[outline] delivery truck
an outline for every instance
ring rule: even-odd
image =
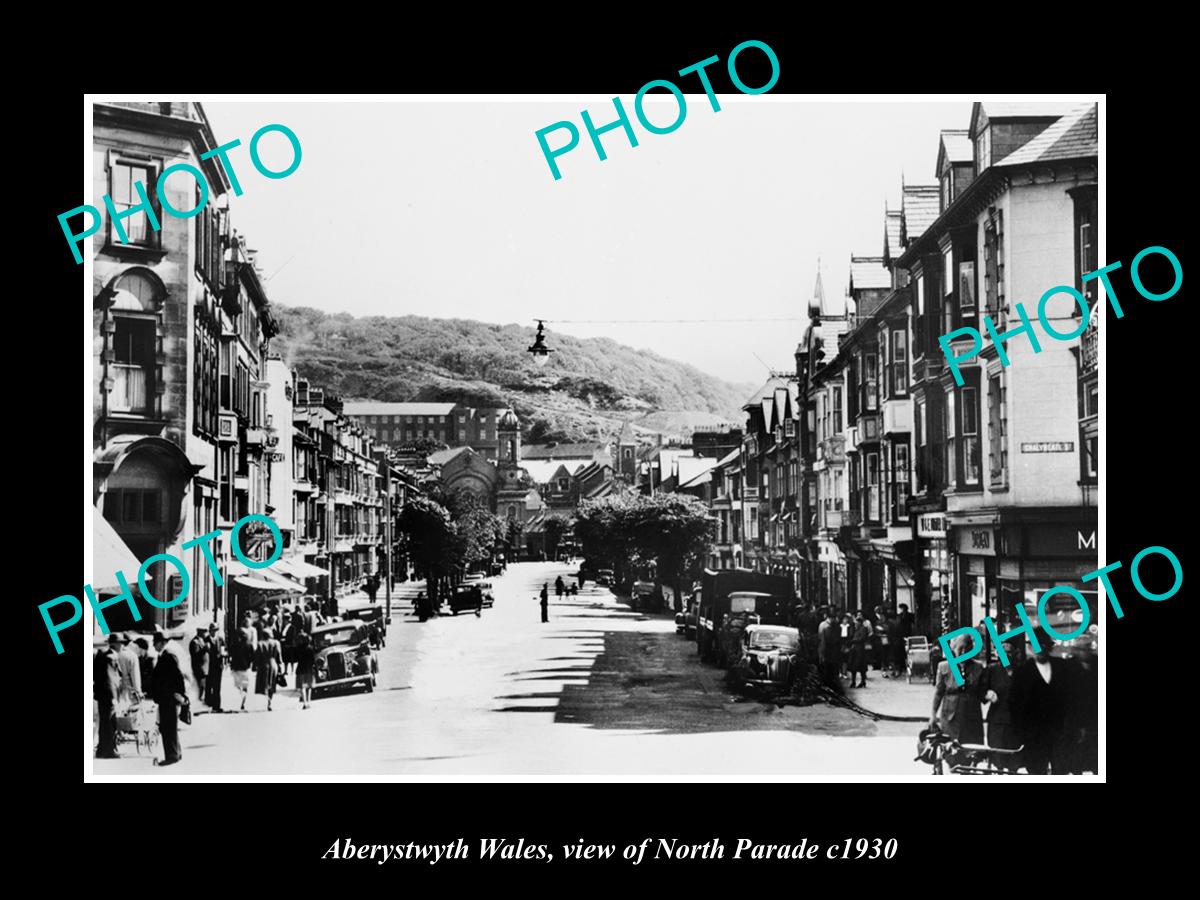
[[[759,624],[788,624],[787,617],[796,599],[791,578],[787,576],[765,574],[743,569],[704,570],[699,594],[696,632],[698,652],[704,662],[721,662],[722,652],[721,629],[728,615],[736,615],[740,619],[752,615]]]

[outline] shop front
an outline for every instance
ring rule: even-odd
[[[911,583],[916,632],[935,638],[958,625],[957,611],[950,600],[954,595],[946,516],[944,512],[914,513],[915,549],[914,559],[916,566]]]

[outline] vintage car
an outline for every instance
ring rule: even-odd
[[[478,586],[483,593],[483,608],[491,608],[494,604],[493,586],[491,582],[480,582]]]
[[[748,626],[758,624],[761,620],[761,616],[753,612],[743,611],[736,611],[725,614],[718,632],[717,662],[720,667],[728,667],[736,662],[740,658],[742,634]]]
[[[596,584],[599,586],[612,586],[615,582],[615,575],[613,569],[601,569],[596,572]]]
[[[359,620],[351,619],[317,626],[311,634],[315,654],[314,693],[323,690],[346,686],[363,685],[369,693],[375,689],[378,672],[378,661],[371,648],[368,626]]]
[[[731,678],[740,685],[763,688],[788,689],[798,669],[797,662],[800,650],[800,634],[797,628],[778,625],[748,624],[742,633],[740,644],[740,654],[730,669]]]
[[[372,603],[350,606],[343,610],[343,619],[360,621],[366,625],[368,629],[369,638],[372,648],[379,649],[386,645],[387,619],[383,606]]]
[[[687,600],[685,609],[675,614],[676,632],[682,634],[688,639],[692,639],[695,635],[697,626],[699,605],[697,597],[694,595]]]
[[[447,601],[451,611],[455,616],[461,611],[477,612],[482,609],[485,604],[485,598],[481,583],[472,583],[468,584],[461,584],[454,589]]]

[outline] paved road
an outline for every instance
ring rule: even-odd
[[[183,734],[184,761],[163,773],[280,776],[303,774],[539,775],[743,773],[796,775],[865,773],[929,775],[929,768],[913,761],[916,725],[872,722],[847,711],[824,706],[783,708],[739,699],[726,688],[721,671],[699,664],[692,643],[675,634],[671,618],[634,613],[605,589],[589,584],[576,598],[554,599],[553,578],[573,570],[561,563],[522,563],[494,580],[496,604],[479,618],[469,613],[417,622],[409,613],[413,587],[401,587],[386,647],[380,653],[380,680],[376,692],[324,696],[302,711],[291,689],[280,692],[272,712],[265,711],[265,698],[252,696],[246,713],[198,715]],[[94,761],[96,775],[143,775],[155,772],[146,756]],[[550,622],[542,625],[536,592],[544,581],[551,584]],[[234,695],[227,679],[226,705]]]

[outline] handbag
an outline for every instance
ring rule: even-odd
[[[185,698],[184,702],[180,705],[179,720],[185,724],[191,725],[192,721],[192,713],[190,703],[190,699]]]
[[[280,672],[276,676],[275,681],[276,687],[286,687],[288,683],[287,678],[285,674]]]

